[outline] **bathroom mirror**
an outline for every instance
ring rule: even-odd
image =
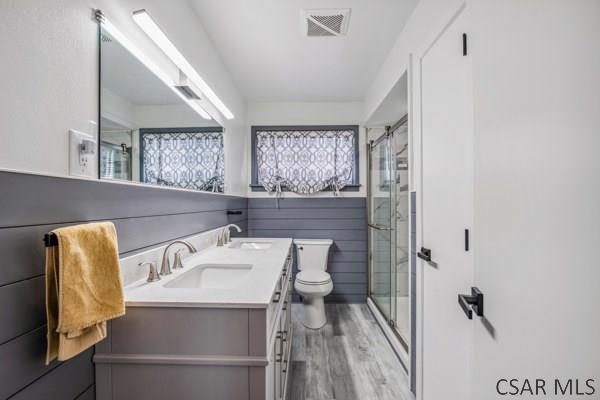
[[[213,120],[204,118],[194,110],[186,100],[159,78],[111,35],[100,27],[100,115],[99,174],[101,179],[122,180],[180,188],[216,192],[224,192],[224,152],[223,129]]]

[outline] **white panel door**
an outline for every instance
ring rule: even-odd
[[[467,400],[471,398],[471,370],[473,339],[473,322],[468,319],[458,304],[457,297],[459,293],[470,294],[473,278],[472,251],[465,251],[465,229],[471,229],[473,222],[473,121],[471,57],[463,55],[463,33],[468,32],[467,10],[463,9],[438,37],[421,59],[422,149],[421,238],[420,245],[431,250],[431,263],[418,259],[423,272],[423,400]]]
[[[600,24],[600,0],[546,0],[542,2],[515,0],[478,0],[471,3],[475,108],[475,226],[476,230],[475,283],[485,294],[485,319],[475,320],[474,385],[474,399],[490,399],[552,400],[600,399]],[[500,379],[519,379],[515,384],[524,395],[502,395],[516,390]],[[533,396],[527,389],[527,383],[532,386]]]

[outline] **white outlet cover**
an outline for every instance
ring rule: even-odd
[[[72,176],[91,178],[97,178],[97,151],[92,154],[81,154],[80,147],[84,139],[97,143],[96,139],[90,135],[70,128],[69,133],[69,174]]]

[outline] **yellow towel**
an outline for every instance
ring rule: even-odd
[[[124,315],[125,309],[118,254],[116,230],[112,222],[103,222],[72,226],[57,229],[52,232],[58,237],[58,246],[48,247],[46,251],[46,303],[47,325],[47,348],[46,365],[56,358],[61,361],[73,357],[106,337],[106,321]]]

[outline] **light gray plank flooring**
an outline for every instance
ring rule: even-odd
[[[288,400],[414,400],[409,388],[408,377],[374,318],[365,304],[326,304],[328,324],[320,330],[305,329],[301,323],[302,304],[294,304],[292,311],[294,330],[290,384],[288,392]]]

